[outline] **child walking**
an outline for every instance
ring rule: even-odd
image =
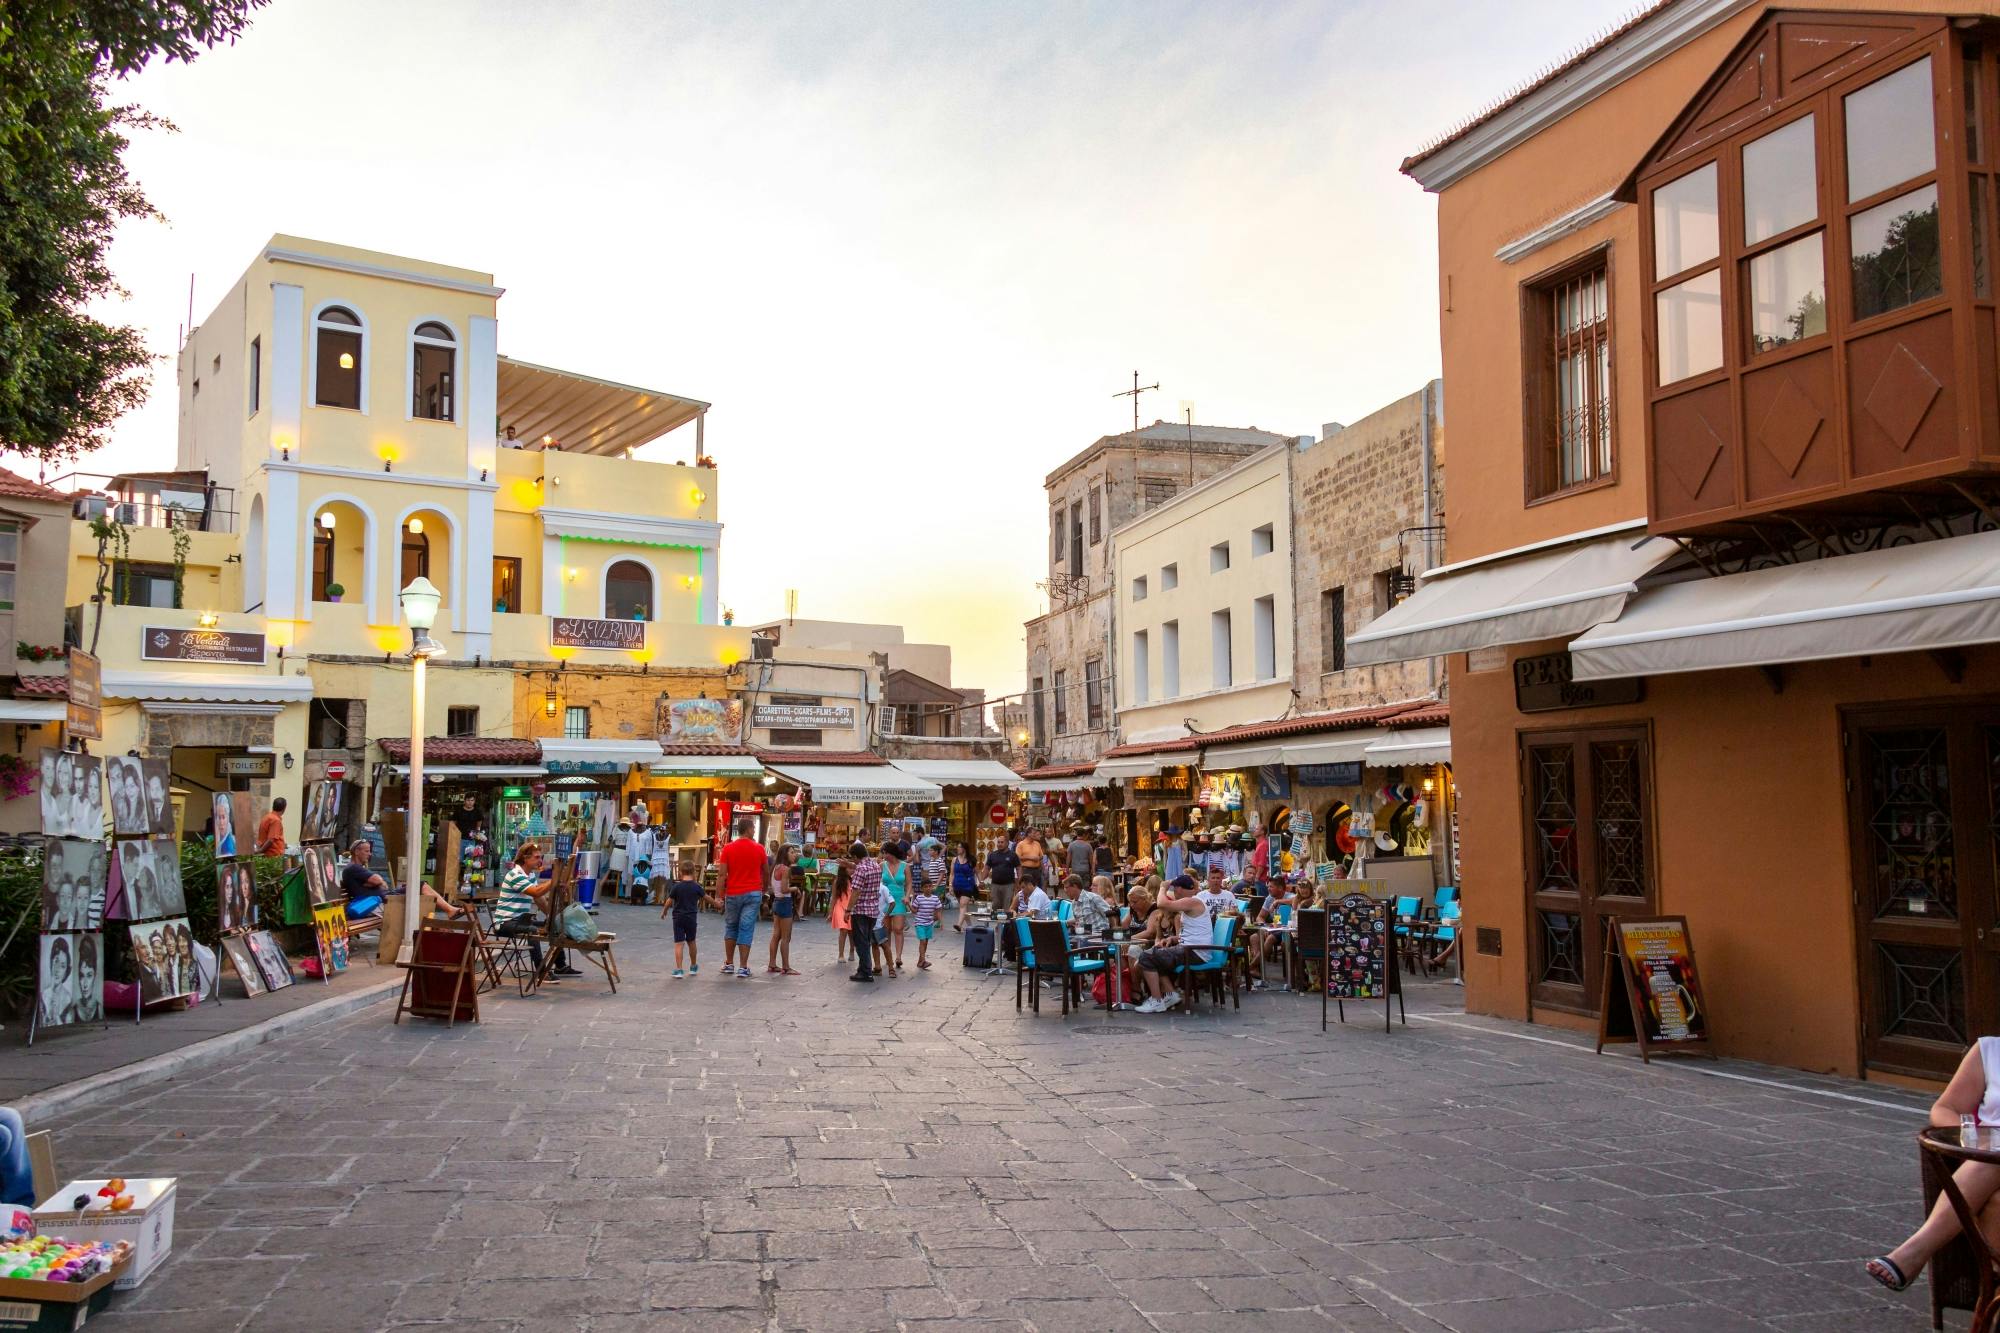
[[[699,883],[688,877],[689,864],[683,863],[679,868],[681,877],[665,884],[664,889],[671,910],[674,947],[674,963],[673,978],[678,979],[699,973],[696,943],[699,910],[703,892]],[[683,946],[686,950],[687,968],[683,972],[682,961]]]
[[[927,971],[932,966],[927,959],[928,944],[935,935],[942,906],[942,900],[935,885],[925,884],[918,891],[912,900],[914,911],[912,922],[918,942],[917,968]]]
[[[829,922],[837,941],[837,962],[845,962],[848,956],[851,940],[850,906],[852,894],[850,879],[851,865],[843,859],[838,865],[834,887],[829,901]]]
[[[778,847],[771,871],[772,923],[767,972],[790,976],[800,975],[789,964],[789,945],[793,927],[795,902],[791,879],[795,850],[790,844]]]

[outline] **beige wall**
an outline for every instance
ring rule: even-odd
[[[38,664],[16,658],[16,645],[23,642],[36,646],[62,646],[66,600],[50,593],[64,583],[70,555],[70,518],[67,504],[9,497],[4,502],[8,518],[20,524],[12,610],[0,610],[0,653],[7,664],[0,674],[59,674],[65,669],[61,660]]]
[[[778,695],[815,700],[824,705],[852,709],[851,727],[821,729],[819,749],[832,752],[852,752],[870,749],[874,738],[876,707],[881,697],[882,673],[870,652],[804,648],[795,649],[782,645],[775,659],[746,662],[736,677],[738,695],[744,706],[744,722],[749,731],[749,743],[757,747],[810,748],[774,742],[770,728],[753,727],[755,705]]]

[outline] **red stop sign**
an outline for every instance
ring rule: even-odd
[[[990,807],[988,815],[989,821],[996,826],[1005,824],[1007,819],[1007,811],[1005,805],[997,803]]]
[[[347,768],[345,761],[336,759],[328,761],[325,766],[325,775],[328,780],[342,780],[346,776]]]

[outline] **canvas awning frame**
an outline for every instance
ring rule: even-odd
[[[822,803],[883,803],[936,804],[944,799],[942,788],[936,784],[922,781],[887,764],[873,765],[832,765],[766,764],[769,772],[810,790],[812,801]]]

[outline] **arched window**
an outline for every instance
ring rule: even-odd
[[[315,380],[314,401],[315,405],[361,410],[364,361],[364,331],[361,319],[350,308],[330,306],[320,312],[315,321]]]
[[[606,574],[605,585],[605,619],[649,620],[653,607],[653,583],[651,571],[644,565],[632,560],[621,560],[611,565]]]
[[[406,587],[418,577],[430,577],[430,554],[427,535],[420,531],[412,532],[406,527],[402,535],[399,588]]]
[[[312,601],[323,602],[331,600],[330,587],[334,581],[334,530],[315,522],[314,529],[312,576]]]
[[[432,321],[419,324],[412,335],[412,376],[413,394],[412,417],[450,422],[455,419],[454,405],[456,341],[452,331],[442,323]]]

